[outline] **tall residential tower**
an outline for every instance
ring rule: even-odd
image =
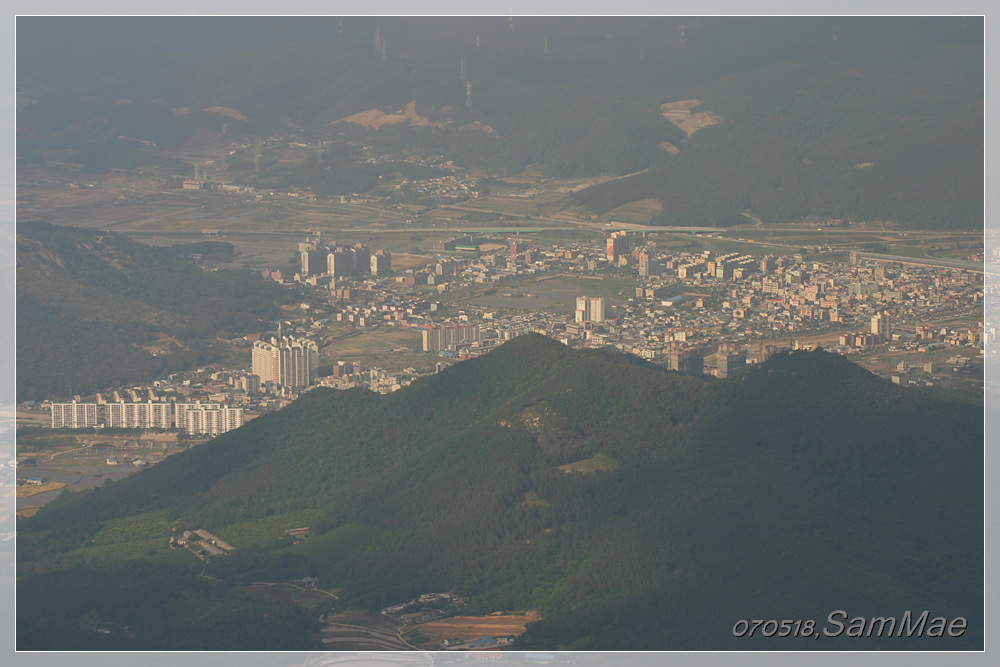
[[[309,339],[284,336],[279,339],[272,337],[270,341],[255,341],[252,352],[252,373],[259,377],[261,383],[272,382],[280,386],[297,388],[311,385],[315,378],[318,367],[318,345]]]

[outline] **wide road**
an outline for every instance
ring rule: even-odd
[[[943,268],[959,269],[977,273],[984,273],[985,269],[984,264],[967,260],[911,257],[885,254],[861,252],[856,252],[859,257],[884,261],[889,261],[897,263]]]

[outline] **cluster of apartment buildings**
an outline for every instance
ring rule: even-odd
[[[350,296],[332,302],[331,318],[363,327],[384,325],[421,327],[426,351],[461,357],[478,354],[525,331],[543,332],[572,346],[612,346],[679,369],[695,370],[701,363],[705,371],[727,376],[739,363],[740,351],[720,349],[726,344],[744,346],[744,359],[761,360],[774,350],[796,344],[795,338],[832,329],[857,328],[841,336],[840,351],[921,338],[920,321],[981,311],[983,294],[982,274],[957,269],[911,266],[855,257],[824,262],[819,248],[812,248],[813,259],[806,259],[806,251],[783,256],[753,256],[732,252],[678,252],[659,248],[656,241],[618,231],[600,245],[581,244],[541,246],[521,238],[510,239],[505,250],[496,252],[496,240],[462,236],[436,242],[439,259],[422,269],[407,271],[392,283],[385,281],[340,281],[332,292]],[[437,317],[439,303],[446,303],[451,291],[481,285],[502,285],[505,280],[524,276],[599,275],[610,271],[611,275],[637,275],[636,296],[625,301],[596,296],[578,296],[573,313],[528,313],[463,304],[462,314]],[[980,344],[984,339],[981,325],[934,335],[955,344]]]
[[[900,265],[854,257],[852,261],[807,261],[803,254],[757,258],[735,253],[679,253],[659,250],[649,242],[613,264],[608,260],[605,248],[534,249],[535,265],[518,264],[518,273],[597,273],[605,269],[645,265],[654,274],[640,278],[634,299],[614,304],[614,317],[605,316],[606,326],[581,327],[578,314],[570,325],[558,314],[539,314],[538,318],[516,314],[492,313],[488,326],[505,339],[514,331],[539,330],[574,346],[612,346],[656,361],[678,354],[677,349],[695,344],[706,348],[711,340],[745,344],[758,341],[747,349],[757,360],[765,356],[768,345],[759,341],[788,340],[827,330],[857,327],[857,332],[844,338],[840,352],[890,342],[909,344],[927,334],[919,328],[923,320],[982,313],[983,285],[981,274],[957,269]],[[960,345],[983,343],[983,327],[974,325],[933,334],[943,342]],[[513,320],[540,319],[529,327]],[[488,328],[482,335],[488,340],[493,332]]]
[[[981,312],[984,295],[982,274],[957,269],[900,265],[855,256],[848,260],[821,261],[823,254],[755,257],[737,253],[679,252],[659,247],[657,241],[619,232],[600,244],[544,245],[514,237],[499,251],[497,241],[464,236],[438,242],[440,255],[426,266],[388,279],[368,272],[331,276],[324,303],[303,319],[313,322],[307,333],[269,337],[250,336],[252,368],[214,373],[210,387],[173,386],[178,403],[203,406],[170,422],[170,404],[131,389],[96,403],[55,404],[52,419],[53,427],[181,428],[197,434],[216,434],[241,423],[243,408],[281,407],[305,388],[320,385],[342,388],[361,386],[384,393],[404,387],[418,372],[388,373],[352,362],[334,363],[332,374],[318,379],[318,338],[328,322],[349,323],[360,329],[379,326],[420,328],[423,350],[456,360],[479,355],[523,333],[539,332],[573,347],[613,347],[688,374],[705,372],[726,378],[786,347],[799,345],[796,338],[833,329],[844,330],[834,351],[847,352],[874,345],[982,345],[996,330],[996,326],[929,327],[924,322]],[[448,302],[451,292],[472,287],[486,293],[503,290],[504,281],[520,277],[599,276],[635,276],[637,284],[631,298],[579,294],[566,310],[530,310]],[[337,245],[323,247],[317,236],[304,251],[338,255]],[[358,258],[379,256],[355,245],[338,252]],[[436,371],[452,362],[437,362]]]
[[[296,280],[304,280],[309,277],[325,276],[334,281],[343,277],[365,276],[384,277],[392,272],[391,255],[388,251],[380,250],[373,253],[368,246],[362,243],[357,243],[352,246],[347,246],[335,243],[324,244],[318,233],[311,240],[299,244],[300,272]]]
[[[898,325],[912,325],[925,318],[973,311],[982,305],[982,275],[963,270],[898,265],[856,258],[854,262],[805,260],[804,254],[758,257],[734,253],[680,253],[658,250],[655,243],[645,243],[612,261],[607,249],[590,246],[538,248],[517,240],[511,243],[511,253],[481,253],[475,258],[449,257],[414,274],[423,274],[403,286],[433,285],[442,299],[454,288],[486,283],[501,283],[504,279],[533,274],[576,273],[598,274],[604,270],[627,271],[643,267],[634,302],[618,305],[619,327],[636,329],[636,333],[651,329],[720,328],[723,335],[750,338],[772,338],[854,326],[867,330],[873,317],[880,315]],[[846,346],[884,343],[884,337],[860,337]],[[587,321],[585,307],[575,309]],[[974,331],[969,342],[978,342]]]
[[[243,409],[212,403],[155,402],[151,400],[138,403],[124,402],[86,403],[75,401],[67,403],[51,403],[51,428],[73,428],[180,429],[191,435],[206,435],[212,437],[240,427],[244,422]]]

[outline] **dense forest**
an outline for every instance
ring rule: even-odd
[[[192,261],[191,254],[232,252],[232,245],[213,242],[167,247],[148,246],[113,233],[30,222],[17,224],[17,400],[68,397],[208,364],[217,357],[215,336],[232,337],[235,332],[257,332],[280,313],[278,307],[294,297],[289,291],[248,271],[207,272]],[[158,336],[172,339],[164,353],[155,356],[139,346],[155,343]]]
[[[315,389],[282,410],[103,488],[64,494],[18,526],[18,648],[159,648],[162,624],[177,628],[171,648],[203,648],[206,631],[235,617],[166,605],[173,589],[195,596],[199,572],[216,578],[211,600],[242,601],[250,615],[267,613],[243,598],[238,583],[318,577],[321,587],[338,589],[338,606],[377,609],[435,590],[453,590],[469,600],[468,613],[536,609],[543,615],[517,643],[525,649],[980,649],[983,645],[982,404],[973,399],[901,389],[823,350],[781,354],[740,376],[722,381],[678,375],[630,356],[603,351],[574,351],[534,333],[391,394]],[[834,608],[866,616],[930,609],[934,616],[966,617],[970,629],[958,639],[767,640],[733,638],[732,625],[741,618],[813,618],[820,624]],[[307,649],[310,618],[284,607],[272,613],[273,625],[226,633],[226,647],[254,647],[283,627]],[[166,544],[173,534],[204,527],[237,547],[235,554],[205,563]],[[130,627],[132,635],[94,637],[94,624]],[[285,531],[308,525],[308,536],[294,539]],[[144,602],[119,608],[122,596]]]
[[[911,227],[979,228],[983,214],[983,17],[640,17],[630,18],[374,17],[271,18],[205,17],[19,17],[18,22],[18,157],[24,163],[58,160],[82,165],[88,171],[148,169],[190,175],[190,165],[174,161],[169,155],[199,130],[246,139],[292,134],[309,144],[324,142],[328,162],[290,169],[264,154],[258,175],[253,154],[233,154],[230,167],[242,180],[269,187],[310,188],[321,194],[364,192],[377,186],[380,176],[420,177],[413,167],[371,165],[358,158],[351,142],[358,130],[336,121],[369,109],[396,112],[411,103],[430,126],[396,125],[365,131],[360,143],[397,155],[441,155],[457,164],[500,177],[531,169],[551,177],[645,173],[582,191],[576,200],[597,216],[631,201],[656,198],[664,207],[655,224],[725,226],[742,221],[745,211],[768,222],[827,217],[892,222]],[[688,135],[661,115],[661,104],[696,99],[720,121]],[[466,82],[471,86],[471,107],[466,107]]]

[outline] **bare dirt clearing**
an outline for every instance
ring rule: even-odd
[[[504,637],[519,636],[525,632],[527,624],[541,619],[540,613],[532,610],[522,614],[509,615],[499,614],[480,617],[457,616],[419,624],[407,629],[407,633],[416,632],[431,639],[426,643],[437,646],[445,639],[458,639],[473,640],[485,636],[495,636]]]
[[[701,129],[721,122],[721,118],[709,111],[692,112],[692,109],[696,108],[702,104],[702,100],[687,100],[683,101],[663,103],[660,108],[664,117],[677,126],[689,136]]]
[[[418,115],[415,110],[415,102],[411,101],[406,105],[405,109],[389,114],[377,109],[372,109],[352,115],[335,122],[347,122],[357,124],[370,129],[376,129],[384,125],[395,124],[406,122],[416,126],[430,126],[441,127],[441,124],[432,122],[427,118]]]
[[[436,261],[437,257],[433,256],[416,255],[404,253],[392,253],[392,264],[394,270],[416,269],[421,268]]]

